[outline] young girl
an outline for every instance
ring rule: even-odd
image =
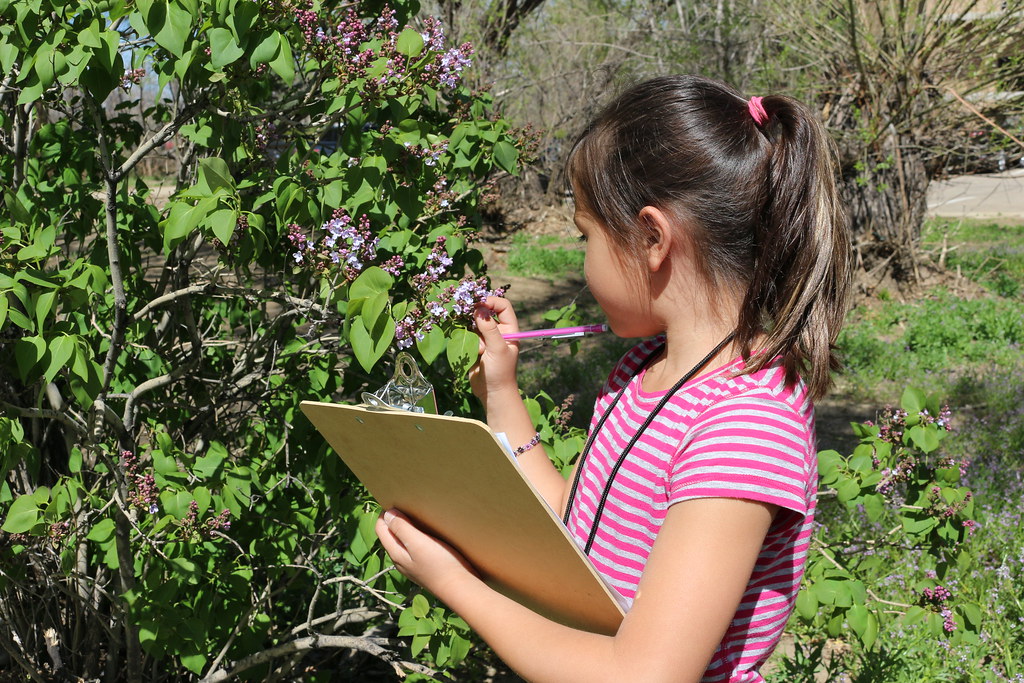
[[[482,354],[472,377],[474,392],[485,403],[488,425],[508,436],[527,475],[555,510],[563,510],[571,535],[630,608],[615,637],[583,632],[552,622],[487,587],[453,548],[419,530],[397,510],[386,511],[376,531],[398,569],[441,599],[468,622],[511,668],[530,681],[761,681],[758,671],[777,643],[793,607],[807,552],[816,497],[816,460],[812,401],[824,394],[836,363],[831,349],[845,312],[850,244],[837,198],[831,146],[815,116],[797,101],[780,96],[744,98],[727,86],[704,78],[681,76],[655,79],[630,89],[609,105],[579,138],[567,167],[576,201],[575,224],[587,244],[585,276],[613,331],[621,337],[646,337],[616,365],[597,400],[588,442],[569,481],[562,479],[540,447],[516,382],[517,345],[501,336],[519,329],[510,303],[493,297],[476,314]]]

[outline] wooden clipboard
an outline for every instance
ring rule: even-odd
[[[301,409],[384,510],[394,507],[403,511],[426,529],[456,547],[494,589],[564,625],[610,635],[615,633],[625,613],[616,597],[570,536],[561,521],[521,472],[517,464],[487,425],[477,420],[397,410],[302,401]]]

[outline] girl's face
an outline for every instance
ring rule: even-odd
[[[586,245],[584,274],[590,290],[607,317],[609,326],[616,335],[626,338],[650,336],[662,331],[652,319],[647,274],[638,260],[628,254],[611,239],[605,226],[578,203],[574,215],[574,223]]]

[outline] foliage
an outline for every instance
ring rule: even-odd
[[[471,48],[446,46],[440,23],[428,18],[413,26],[414,2],[383,6],[297,0],[154,0],[0,2],[0,175],[2,183],[0,266],[0,516],[0,662],[30,677],[156,679],[284,676],[309,664],[329,669],[334,650],[364,653],[346,665],[351,677],[376,664],[425,673],[392,637],[414,627],[421,660],[443,669],[467,656],[465,625],[414,602],[392,626],[411,587],[383,564],[372,529],[377,511],[297,410],[301,399],[347,399],[383,384],[392,351],[414,347],[446,408],[467,409],[464,372],[475,359],[477,340],[464,326],[464,313],[488,290],[481,256],[469,243],[490,180],[516,170],[522,141],[490,108],[490,98],[459,85]],[[138,172],[141,162],[170,149],[181,167],[166,205]],[[155,93],[152,106],[140,106],[144,89]]]
[[[973,603],[955,601],[948,588],[951,569],[968,567],[971,555],[967,543],[976,530],[973,494],[959,483],[967,465],[937,453],[949,425],[949,411],[914,389],[905,391],[899,409],[884,412],[877,424],[854,425],[860,444],[849,457],[830,450],[819,454],[821,485],[835,494],[837,502],[860,514],[811,554],[805,576],[805,584],[797,600],[797,613],[808,624],[836,638],[850,628],[866,649],[872,647],[889,609],[895,606],[906,625],[924,620],[934,638],[946,635],[954,642],[976,639],[980,624],[980,607]],[[888,552],[893,548],[922,552],[916,571],[920,573],[902,604],[880,599],[864,578],[886,560]]]
[[[917,390],[906,390],[900,409],[885,409],[877,423],[853,424],[861,442],[849,457],[830,451],[820,453],[823,489],[805,587],[790,625],[795,638],[793,653],[775,658],[768,681],[807,680],[908,683],[921,680],[992,681],[1021,680],[1024,639],[1020,631],[1022,593],[1012,578],[1024,564],[1024,537],[1021,533],[1019,508],[1004,502],[1018,499],[1023,488],[1019,452],[1002,448],[992,440],[995,424],[965,416],[956,418],[957,438],[950,444],[951,416]]]

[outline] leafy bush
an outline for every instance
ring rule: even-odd
[[[467,656],[466,625],[414,602],[393,625],[412,588],[381,561],[371,528],[377,511],[297,410],[300,399],[345,400],[383,384],[395,348],[415,348],[446,409],[467,410],[464,373],[475,358],[477,341],[461,321],[472,302],[488,291],[481,255],[468,244],[491,178],[516,170],[520,140],[489,108],[489,99],[459,85],[471,47],[446,45],[439,22],[408,23],[417,3],[355,6],[338,2],[220,0],[0,1],[0,104],[2,203],[0,214],[0,381],[4,416],[0,421],[0,664],[32,677],[121,677],[126,680],[290,676],[310,663],[329,671],[332,651],[364,653],[344,666],[358,680],[361,666],[427,672],[393,636],[415,630],[413,653],[433,667],[449,667]],[[141,174],[141,162],[169,152],[180,168],[165,206]]]

